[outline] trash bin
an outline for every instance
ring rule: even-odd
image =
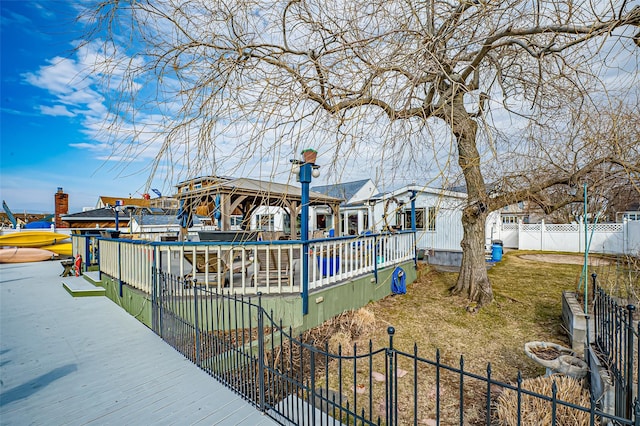
[[[494,240],[492,244],[492,258],[491,260],[495,262],[501,261],[503,253],[503,246],[501,241],[499,240]]]

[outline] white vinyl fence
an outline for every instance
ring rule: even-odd
[[[504,225],[500,234],[504,242],[505,247],[512,247],[524,250],[559,251],[570,252],[584,252],[586,238],[589,243],[589,252],[612,254],[636,254],[640,252],[640,221],[626,221],[622,223],[615,223],[589,224],[586,231],[583,223],[563,224],[547,224],[543,222],[538,224],[518,224],[515,230],[512,224]],[[514,241],[518,242],[517,246],[513,246]]]

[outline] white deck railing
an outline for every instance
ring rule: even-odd
[[[153,278],[153,270],[155,263],[155,256],[153,243],[145,242],[137,242],[124,240],[99,239],[99,246],[100,272],[147,293],[151,293]]]
[[[287,294],[302,292],[303,274],[302,268],[303,244],[299,241],[282,241],[234,243],[216,242],[149,242],[119,239],[99,239],[100,271],[134,288],[150,293],[152,288],[154,268],[171,275],[183,277],[187,280],[184,290],[186,295],[194,284],[237,294]],[[309,290],[316,289],[415,259],[415,235],[410,232],[399,233],[324,239],[310,241],[308,257]]]

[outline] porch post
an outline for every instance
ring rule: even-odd
[[[415,233],[416,231],[416,213],[415,206],[416,196],[417,192],[414,190],[410,191],[411,195],[411,199],[410,197],[411,205],[411,227],[413,232]]]
[[[361,209],[357,209],[357,223],[358,221],[357,228],[357,234],[359,235],[363,233],[364,233],[365,229],[364,224],[364,213]]]
[[[309,246],[308,241],[309,237],[308,233],[309,229],[309,185],[311,181],[312,163],[305,163],[300,166],[300,181],[302,186],[301,199],[301,234],[300,238],[303,246],[302,263],[302,273],[303,277],[302,284],[302,293],[303,315],[308,314],[308,286],[309,282],[308,271],[308,258]]]
[[[349,224],[349,214],[346,210],[342,215],[342,220],[344,232],[345,235],[350,235],[351,230]]]
[[[417,191],[411,189],[410,193],[411,209],[411,225],[412,231],[414,235],[414,265],[417,266],[417,246],[416,223],[416,211],[415,204]],[[423,216],[423,222],[425,219]]]
[[[315,162],[317,151],[306,148],[302,153],[304,160],[294,159],[290,160],[293,165],[293,173],[298,175],[301,186],[301,231],[300,240],[303,248],[302,257],[302,307],[303,315],[308,314],[309,306],[308,300],[309,282],[309,208],[310,201],[309,198],[309,185],[313,177],[317,177],[320,175],[319,170],[319,166]]]

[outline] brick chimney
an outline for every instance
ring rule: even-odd
[[[68,223],[61,220],[61,216],[68,214],[68,194],[64,193],[62,187],[58,187],[55,196],[55,228],[65,228],[69,227]]]

